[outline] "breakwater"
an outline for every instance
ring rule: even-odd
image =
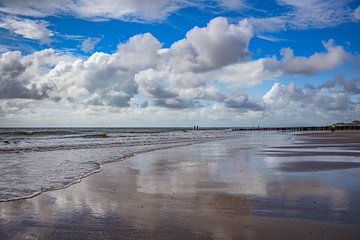
[[[232,131],[331,131],[331,125],[327,126],[318,126],[298,127],[254,127],[236,128],[232,128]],[[345,130],[360,130],[360,125],[334,125],[335,127],[335,131],[338,130],[344,131]]]

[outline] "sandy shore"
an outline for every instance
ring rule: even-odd
[[[30,199],[0,203],[0,239],[278,239],[359,239],[360,233],[360,184],[357,152],[360,133],[338,133],[333,134],[325,133],[295,137],[307,140],[289,147],[289,139],[293,139],[292,135],[278,135],[262,133],[242,133],[242,138],[200,144],[157,151],[139,155],[121,162],[104,165],[102,172],[89,176],[79,183],[61,190],[47,192]],[[336,142],[338,149],[347,149],[345,153],[333,157],[320,149],[313,151],[315,145],[331,145]],[[286,155],[267,153],[266,149],[275,144],[284,147],[278,149],[288,151]],[[296,149],[307,150],[307,156],[299,155]],[[353,147],[347,150],[348,144]]]

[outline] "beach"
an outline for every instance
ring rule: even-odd
[[[48,191],[31,198],[0,203],[0,239],[278,239],[359,239],[360,231],[360,132],[339,131],[334,133],[327,132],[299,133],[239,132],[237,137],[204,142],[141,153],[129,158],[104,164],[101,171],[83,178],[80,182],[63,189]]]

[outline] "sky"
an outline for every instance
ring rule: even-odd
[[[190,127],[194,125],[210,127],[293,126],[325,125],[338,122],[350,122],[360,118],[360,0],[214,0],[210,1],[168,0],[12,0],[0,0],[0,127]]]

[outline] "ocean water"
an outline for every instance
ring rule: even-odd
[[[63,188],[78,181],[88,175],[101,170],[102,165],[109,162],[120,161],[139,153],[215,140],[237,137],[239,134],[228,129],[213,129],[194,131],[188,129],[172,128],[5,128],[0,130],[0,201],[6,201],[30,197],[45,191]]]

